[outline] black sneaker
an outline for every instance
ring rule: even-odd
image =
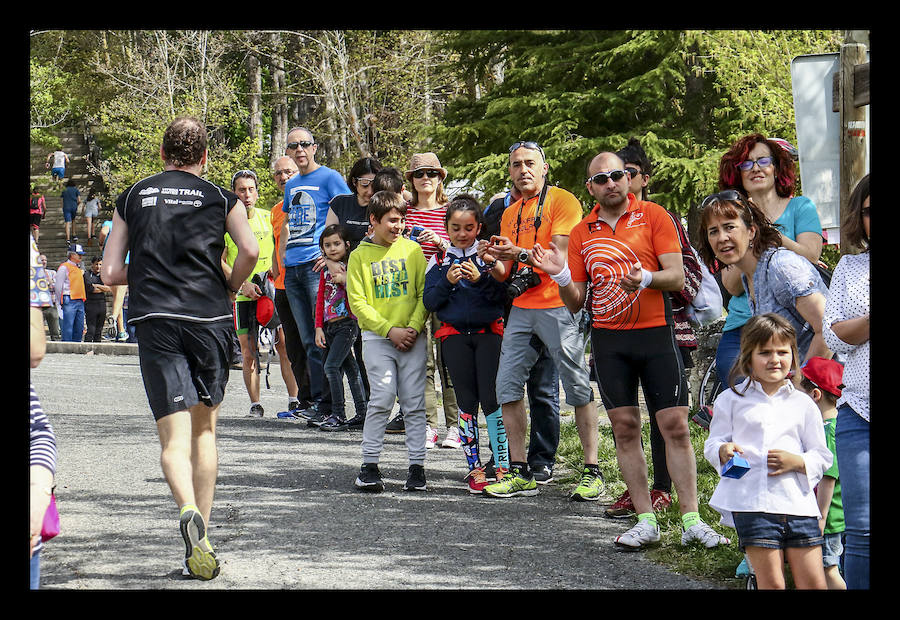
[[[426,491],[426,482],[424,468],[422,465],[416,465],[414,464],[409,466],[409,471],[407,480],[404,486],[404,491]]]
[[[365,420],[365,414],[357,415],[350,419],[346,421],[346,426],[348,430],[359,430],[363,428]]]
[[[703,406],[692,416],[692,420],[702,428],[708,430],[711,422],[713,411],[711,407],[707,406]]]
[[[340,431],[347,430],[347,422],[344,418],[331,414],[318,428],[323,431]]]
[[[386,433],[396,434],[400,434],[405,433],[405,426],[402,411],[397,416],[392,419],[387,425],[385,429]]]
[[[330,417],[323,413],[316,411],[314,414],[307,417],[307,425],[310,427],[319,427]]]
[[[256,404],[251,406],[247,417],[257,417],[262,418],[264,415],[264,409],[260,404]]]
[[[287,411],[291,412],[296,410],[301,409],[301,405],[299,401],[290,401],[289,404]]]
[[[317,409],[314,405],[306,408],[301,407],[290,411],[292,417],[298,420],[307,420],[312,417],[317,413]]]
[[[355,486],[362,491],[373,492],[380,492],[384,491],[385,486],[377,463],[364,463],[361,468],[358,476],[355,482]]]
[[[531,467],[531,471],[535,480],[539,484],[547,484],[553,481],[553,472],[551,467],[546,465]]]

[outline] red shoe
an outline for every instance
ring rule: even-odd
[[[650,491],[651,504],[654,512],[658,512],[663,511],[669,507],[672,502],[670,493],[660,490],[654,489]]]
[[[476,467],[470,471],[467,477],[469,492],[473,494],[481,494],[482,491],[489,483],[486,478],[484,468],[482,467]]]
[[[611,518],[618,518],[616,519],[628,518],[634,515],[635,509],[628,490],[627,490],[610,506],[605,511],[605,516]]]

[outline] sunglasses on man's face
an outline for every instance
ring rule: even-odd
[[[423,178],[426,174],[430,178],[435,178],[440,176],[440,172],[436,170],[417,170],[413,173],[413,177],[417,178]]]
[[[511,145],[509,149],[509,153],[512,153],[516,150],[523,147],[532,150],[538,150],[541,154],[542,158],[545,158],[543,149],[539,144],[533,141],[518,141]]]
[[[291,142],[286,145],[286,149],[296,150],[299,146],[305,149],[315,144],[314,142],[306,141],[302,141],[298,142]]]
[[[773,157],[762,157],[755,160],[746,160],[735,165],[741,170],[744,171],[748,171],[752,169],[757,164],[760,168],[764,168],[770,166],[773,161]]]
[[[603,173],[599,173],[593,176],[589,177],[588,181],[600,185],[605,185],[610,178],[615,182],[620,181],[628,172],[621,170],[614,170],[612,171]]]

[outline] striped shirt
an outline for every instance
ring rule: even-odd
[[[414,226],[421,226],[431,230],[443,239],[449,242],[449,236],[446,230],[445,219],[447,209],[446,205],[434,209],[428,210],[417,209],[408,205],[406,219],[406,226],[411,229]],[[430,242],[420,243],[426,260],[426,264],[437,251],[438,246]]]
[[[30,466],[41,466],[46,468],[55,475],[56,468],[57,452],[55,434],[47,416],[43,411],[35,390],[32,383],[30,389]],[[39,541],[34,548],[35,553],[41,549],[43,543]]]

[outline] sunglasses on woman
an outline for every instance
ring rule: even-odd
[[[737,164],[736,163],[736,167],[743,171],[748,171],[752,169],[757,164],[760,168],[764,168],[770,166],[773,161],[773,157],[762,157],[755,160],[746,160]]]
[[[707,196],[702,202],[700,206],[701,210],[713,204],[721,202],[731,202],[736,203],[742,206],[745,206],[746,202],[745,196],[736,190],[730,189]]]
[[[436,170],[417,170],[412,174],[416,178],[421,178],[426,175],[430,178],[435,178],[440,176],[440,172]]]
[[[371,185],[374,181],[374,179],[359,178],[355,178],[355,182],[359,185],[363,187],[367,187]]]
[[[605,185],[610,178],[614,182],[618,182],[627,174],[626,171],[620,170],[615,170],[605,173],[599,173],[593,176],[589,177],[588,181],[600,185]]]

